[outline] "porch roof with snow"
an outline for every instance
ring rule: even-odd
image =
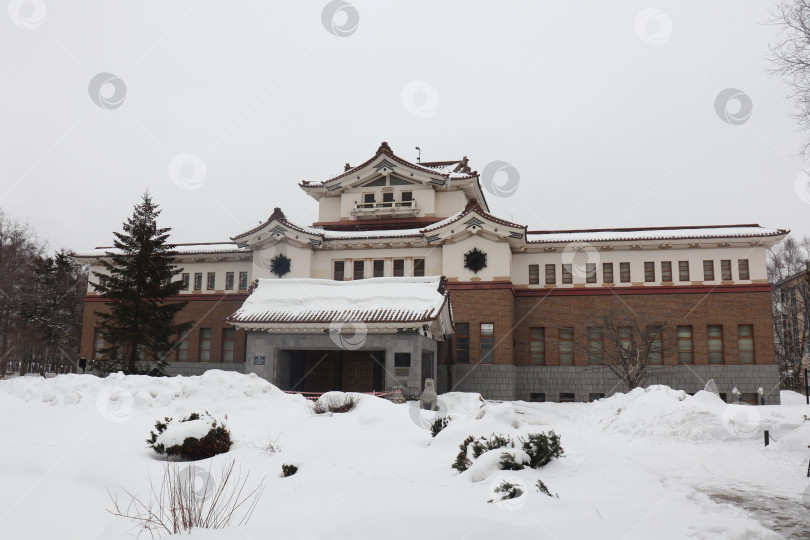
[[[308,278],[294,279],[258,279],[256,287],[240,309],[226,319],[236,327],[255,330],[306,332],[339,331],[343,324],[362,323],[369,332],[384,332],[406,330],[421,330],[423,334],[440,341],[452,333],[452,318],[449,302],[449,292],[445,291],[443,278],[439,276],[421,277],[388,277],[346,281]]]

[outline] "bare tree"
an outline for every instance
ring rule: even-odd
[[[770,249],[768,253],[768,276],[773,287],[772,296],[772,313],[776,362],[779,368],[783,387],[794,388],[799,387],[803,361],[810,351],[810,304],[808,300],[810,284],[810,275],[808,263],[810,259],[810,240],[806,237],[799,241],[792,237],[788,237],[784,241]]]
[[[635,311],[623,302],[614,300],[607,310],[596,315],[589,321],[587,328],[586,343],[579,342],[575,346],[588,355],[589,363],[594,366],[603,366],[608,369],[625,384],[628,390],[645,386],[649,383],[650,377],[664,372],[663,358],[667,353],[676,351],[677,340],[676,331],[671,323],[673,312],[661,312],[655,313]]]
[[[771,72],[781,76],[788,86],[796,108],[795,117],[804,131],[810,131],[810,0],[780,0],[774,14],[773,22],[780,30],[778,37],[771,47]],[[810,150],[810,142],[801,149],[806,153]]]
[[[23,374],[31,367],[43,371],[62,371],[73,369],[78,353],[83,299],[86,288],[86,270],[73,262],[63,250],[50,257],[45,255],[46,247],[28,224],[11,219],[0,211],[0,378],[13,369]]]

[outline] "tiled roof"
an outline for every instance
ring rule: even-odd
[[[258,285],[239,310],[229,317],[228,321],[238,324],[277,324],[328,323],[336,321],[359,321],[365,323],[422,323],[437,319],[448,300],[449,293],[444,291],[442,278],[437,276],[407,278],[401,277],[375,278],[351,281],[338,281],[319,279],[258,279]]]
[[[167,245],[175,252],[182,255],[205,254],[234,253],[251,253],[250,249],[237,247],[236,243],[230,242],[220,242],[218,243],[199,243],[173,244]],[[93,249],[80,251],[71,253],[72,257],[83,258],[94,258],[107,256],[108,253],[118,254],[119,250],[113,247],[98,247]]]
[[[381,155],[385,155],[394,161],[412,168],[425,172],[450,177],[452,173],[465,173],[462,175],[452,175],[452,179],[475,178],[478,174],[469,168],[464,160],[443,162],[422,163],[416,164],[403,159],[394,154],[387,142],[383,141],[373,157],[361,164],[347,170],[342,173],[321,182],[302,181],[300,185],[305,188],[321,187],[326,184],[335,180],[352,175],[357,171],[371,164],[375,159]],[[458,165],[450,169],[448,165],[452,163]],[[446,168],[450,170],[442,170]]]
[[[527,240],[531,243],[593,242],[619,241],[666,240],[689,239],[738,238],[761,237],[770,237],[783,235],[790,232],[782,229],[771,229],[762,227],[756,224],[748,225],[704,226],[611,229],[595,230],[537,231],[528,231]]]

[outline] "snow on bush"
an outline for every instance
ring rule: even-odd
[[[327,392],[320,396],[312,405],[313,414],[338,413],[346,413],[355,409],[361,398],[358,394],[340,392],[336,391]]]
[[[489,438],[468,436],[460,445],[460,451],[451,467],[461,472],[469,470],[472,481],[477,482],[487,478],[493,470],[520,470],[527,466],[531,468],[539,468],[547,464],[553,458],[560,458],[564,452],[560,444],[560,437],[552,431],[547,433],[533,433],[519,438],[520,448],[510,436],[506,435],[492,434]]]
[[[164,422],[156,421],[155,430],[150,433],[150,437],[147,441],[148,445],[158,454],[190,461],[204,459],[227,452],[232,444],[229,430],[223,423],[215,419],[207,412],[200,414],[195,412],[177,421],[167,417]]]

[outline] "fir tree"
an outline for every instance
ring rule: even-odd
[[[171,228],[159,228],[156,221],[161,212],[146,191],[130,218],[123,225],[123,233],[115,233],[115,252],[108,252],[108,260],[100,261],[106,272],[93,272],[99,282],[93,284],[100,295],[105,299],[107,310],[95,313],[99,316],[99,329],[104,341],[104,347],[99,351],[101,357],[93,362],[91,367],[102,373],[122,371],[127,374],[165,375],[165,358],[176,344],[178,335],[192,327],[192,322],[179,324],[175,322],[176,315],[186,306],[186,302],[166,302],[167,298],[178,294],[183,288],[182,280],[174,280],[183,270],[173,264],[176,254],[166,242]]]

